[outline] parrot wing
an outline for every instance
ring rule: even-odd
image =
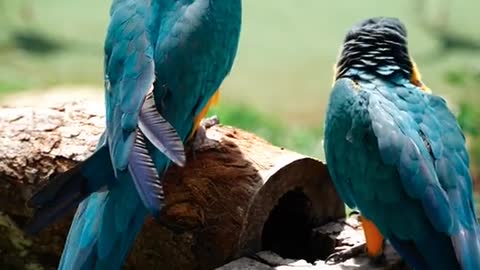
[[[477,269],[480,265],[480,247],[478,226],[473,203],[472,188],[472,182],[469,172],[469,159],[465,144],[465,138],[454,116],[447,107],[445,100],[437,96],[426,94],[417,89],[398,85],[394,92],[397,96],[386,98],[393,91],[383,90],[372,92],[369,99],[368,112],[371,119],[371,125],[378,142],[379,149],[383,162],[397,168],[404,191],[411,197],[419,200],[423,208],[423,213],[438,232],[443,232],[450,237],[458,260],[463,269]]]
[[[456,255],[463,269],[480,269],[480,231],[478,226],[473,197],[473,192],[472,180],[469,169],[469,156],[466,148],[465,137],[455,117],[448,108],[445,100],[437,96],[429,95],[427,110],[422,119],[418,119],[422,138],[429,151],[435,160],[434,165],[435,171],[442,187],[446,190],[449,202],[457,218],[452,233],[450,234]]]
[[[154,47],[152,33],[149,32],[149,11],[151,7],[142,2],[128,1],[112,5],[112,15],[105,45],[105,65],[107,133],[111,159],[115,171],[128,169],[131,173],[138,192],[145,206],[150,209],[158,209],[161,199],[158,195],[162,193],[158,173],[152,171],[153,161],[146,148],[145,137],[171,160],[182,166],[185,162],[185,155],[182,141],[175,130],[157,111],[152,93],[153,85],[155,80]]]
[[[348,109],[342,104],[346,103],[350,105],[349,99],[351,98],[351,94],[355,92],[351,83],[344,79],[342,79],[336,82],[332,90],[328,106],[325,124],[324,149],[326,158],[327,158],[328,169],[337,191],[344,202],[352,209],[357,207],[354,197],[354,194],[350,179],[348,174],[349,170],[343,166],[346,164],[344,153],[349,153],[347,144],[343,143],[337,143],[337,140],[343,140],[342,135],[337,132],[343,129],[349,128],[351,118],[348,114]]]

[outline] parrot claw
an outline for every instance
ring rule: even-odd
[[[213,115],[213,116],[207,118],[201,119],[200,126],[205,128],[203,129],[207,129],[219,124],[220,124],[220,120],[217,115]]]
[[[366,244],[362,243],[354,246],[350,248],[333,253],[328,256],[325,260],[325,264],[329,264],[332,265],[340,263],[357,256],[364,252],[366,248]]]
[[[328,256],[325,260],[325,264],[330,265],[334,265],[343,262],[347,260],[358,256],[366,251],[366,243],[361,243],[350,248],[333,253]],[[381,254],[375,257],[369,257],[369,264],[374,267],[382,266],[386,264],[386,258],[383,252]]]
[[[215,115],[210,117],[202,119],[198,128],[196,132],[195,136],[191,145],[191,149],[193,152],[193,156],[195,159],[195,152],[197,151],[210,149],[218,147],[219,143],[216,139],[209,138],[207,135],[207,129],[219,124],[220,122],[219,118]]]

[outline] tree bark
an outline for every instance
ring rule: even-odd
[[[305,237],[315,227],[344,216],[344,206],[334,190],[325,165],[320,161],[270,144],[266,141],[250,133],[231,127],[219,125],[207,129],[207,136],[218,143],[208,144],[194,152],[188,151],[186,168],[172,166],[165,175],[164,184],[166,203],[159,223],[147,218],[144,228],[137,239],[124,269],[212,269],[244,255],[256,253],[264,248],[297,256],[288,246],[300,245],[295,239]],[[0,269],[26,269],[38,266],[44,269],[54,269],[57,265],[74,211],[34,237],[26,237],[19,229],[32,215],[32,210],[25,206],[26,199],[52,176],[70,168],[93,152],[99,137],[104,128],[103,106],[96,103],[70,103],[46,108],[0,108]]]

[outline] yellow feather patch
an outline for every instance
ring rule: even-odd
[[[424,91],[428,93],[432,93],[432,92],[421,80],[421,75],[418,68],[416,64],[413,60],[411,60],[412,64],[412,69],[411,80],[410,78],[411,83],[417,86]]]
[[[333,79],[332,88],[335,84],[337,79],[338,68],[336,63],[333,67]]]
[[[200,124],[201,120],[205,117],[209,110],[211,106],[216,105],[218,102],[220,98],[220,93],[219,88],[210,99],[202,110],[196,117],[194,121],[194,126],[192,130],[192,132],[189,137],[189,140],[194,135]]]

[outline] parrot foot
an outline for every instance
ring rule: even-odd
[[[332,265],[340,263],[352,258],[356,257],[360,255],[366,251],[366,243],[362,243],[354,246],[350,248],[333,253],[328,256],[325,260],[325,264]],[[379,255],[374,257],[369,257],[369,264],[374,267],[384,266],[387,263],[385,255],[383,253]]]
[[[219,124],[220,122],[219,118],[215,115],[210,117],[202,119],[198,128],[197,128],[195,136],[191,145],[191,149],[193,152],[193,156],[195,159],[195,151],[202,151],[219,147],[219,141],[215,139],[207,137],[207,129]]]
[[[217,115],[213,115],[213,116],[205,118],[202,119],[200,123],[200,127],[204,127],[202,128],[207,129],[219,124],[220,124],[220,120]]]
[[[326,258],[325,260],[325,264],[329,264],[331,265],[340,263],[357,256],[361,254],[365,251],[366,247],[366,243],[361,243],[363,244],[354,245],[353,247],[333,253]]]

